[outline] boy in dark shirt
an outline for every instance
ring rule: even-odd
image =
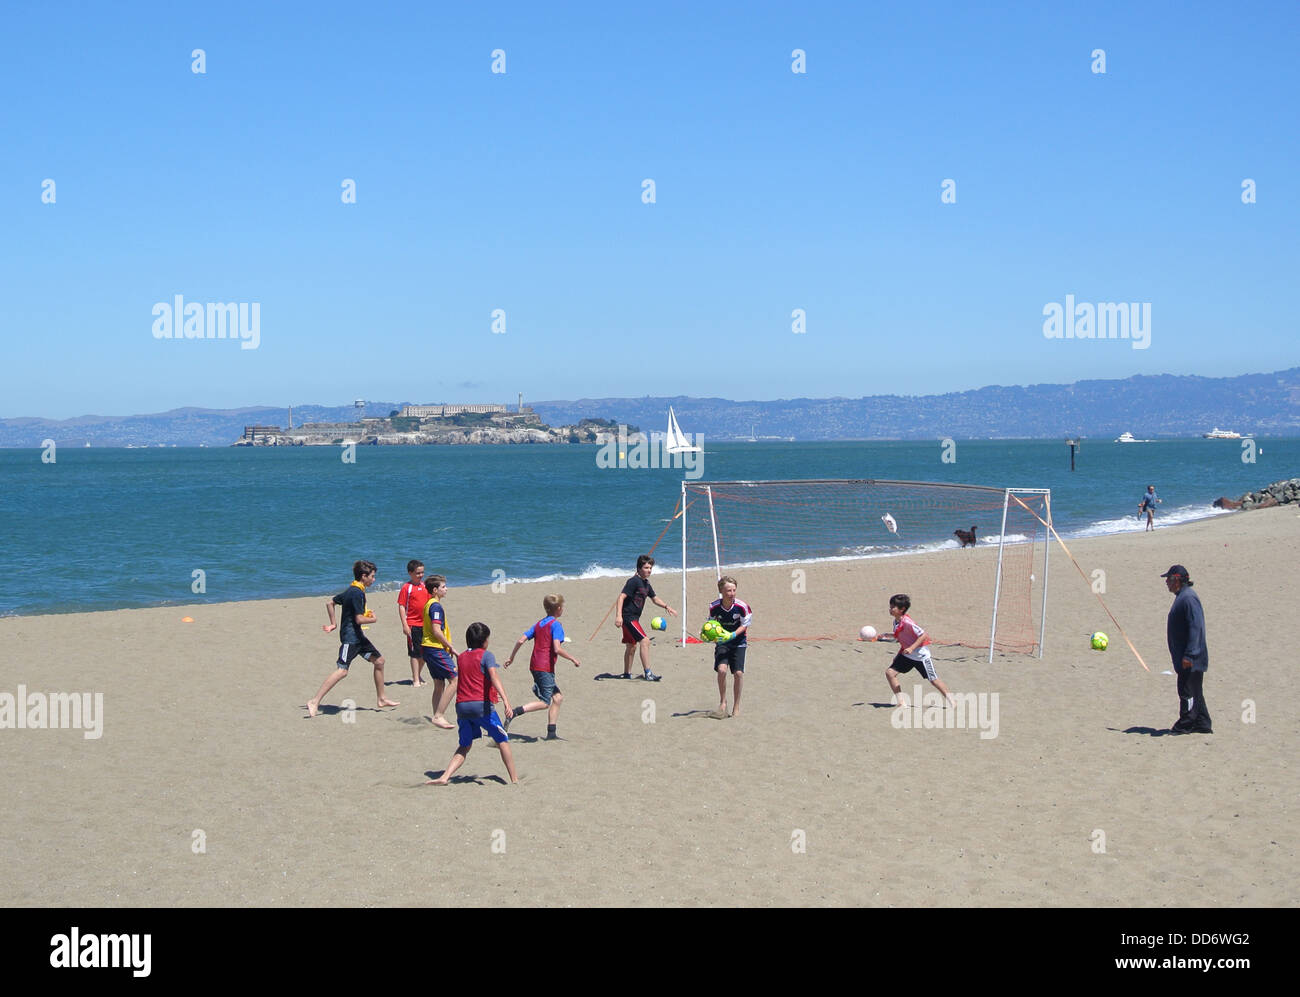
[[[752,611],[747,604],[736,598],[737,584],[735,577],[723,575],[718,582],[719,599],[714,601],[709,608],[709,619],[717,620],[728,633],[727,639],[714,644],[714,666],[717,676],[720,701],[718,711],[724,717],[728,715],[726,696],[726,676],[729,669],[733,677],[733,700],[731,716],[740,716],[740,703],[744,677],[748,627],[752,621]]]
[[[349,587],[326,603],[329,623],[322,628],[327,633],[339,628],[341,644],[336,669],[326,678],[315,697],[307,702],[308,717],[318,716],[320,702],[337,683],[347,676],[350,663],[358,655],[373,664],[378,708],[398,706],[399,702],[390,700],[384,695],[384,660],[378,649],[362,634],[362,625],[374,623],[376,618],[366,607],[365,590],[375,582],[377,569],[373,562],[359,560],[354,563],[354,580]],[[334,605],[341,606],[341,621],[336,625]]]
[[[624,666],[622,678],[630,680],[632,660],[635,652],[639,647],[644,679],[648,681],[659,681],[661,677],[650,670],[649,661],[649,639],[639,621],[645,603],[647,599],[673,616],[678,615],[668,604],[657,597],[649,581],[655,562],[654,558],[647,554],[637,557],[637,573],[628,580],[616,600],[616,612],[622,624],[622,641],[624,645]]]

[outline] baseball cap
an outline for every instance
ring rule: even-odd
[[[1189,572],[1185,567],[1179,564],[1174,564],[1169,568],[1167,572],[1163,573],[1160,577],[1165,578],[1172,576],[1180,576],[1185,579],[1189,577]]]

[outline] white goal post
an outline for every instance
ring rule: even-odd
[[[681,641],[685,646],[690,628],[688,578],[692,571],[711,570],[715,579],[728,570],[786,565],[832,566],[842,574],[849,570],[863,592],[907,591],[926,600],[925,619],[937,642],[988,649],[990,662],[996,650],[1042,656],[1047,602],[1050,490],[871,479],[681,482],[682,618]],[[797,614],[771,614],[766,620],[781,619],[779,626],[760,626],[759,640],[855,639],[863,606],[835,607],[836,622],[801,634]]]

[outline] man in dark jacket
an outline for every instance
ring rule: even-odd
[[[1176,595],[1167,620],[1167,642],[1177,680],[1177,686],[1180,703],[1180,717],[1170,730],[1174,734],[1212,733],[1211,719],[1203,697],[1203,683],[1208,664],[1208,656],[1203,609],[1185,567],[1176,563],[1160,577],[1165,578],[1168,590]]]

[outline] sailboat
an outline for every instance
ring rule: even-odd
[[[669,407],[668,428],[665,443],[665,449],[668,454],[682,453],[703,452],[701,447],[691,445],[682,432],[677,422],[673,409]]]

